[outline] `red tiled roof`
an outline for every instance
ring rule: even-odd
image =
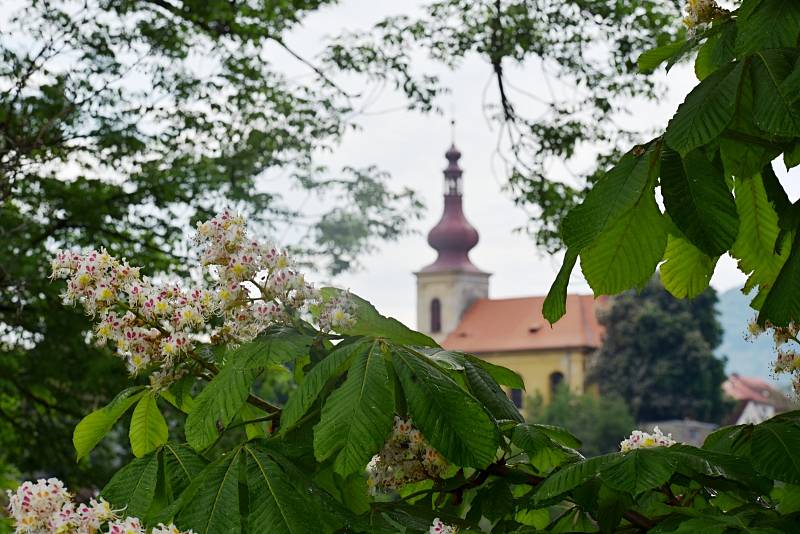
[[[776,394],[782,397],[782,394],[761,378],[753,377],[744,377],[734,373],[723,384],[723,392],[734,400],[745,400],[758,402],[768,404],[774,404]]]
[[[442,344],[446,349],[477,353],[574,348],[574,349],[599,348],[603,329],[598,322],[595,311],[599,303],[590,295],[568,295],[566,315],[551,327],[542,314],[543,296],[502,299],[480,299],[474,302],[466,312],[455,330],[449,334]]]

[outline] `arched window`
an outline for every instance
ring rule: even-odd
[[[550,374],[549,378],[551,399],[555,396],[560,386],[563,382],[564,378],[564,374],[558,371]]]
[[[441,303],[438,298],[434,298],[430,304],[430,333],[437,333],[441,331]]]

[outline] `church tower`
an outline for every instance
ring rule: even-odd
[[[448,164],[444,172],[444,210],[441,218],[428,235],[428,244],[438,252],[437,260],[416,273],[417,281],[417,329],[440,342],[457,327],[463,314],[476,299],[488,298],[490,274],[482,271],[471,262],[468,252],[478,244],[479,237],[478,232],[465,218],[462,205],[462,171],[458,163],[461,154],[453,144],[445,154]]]

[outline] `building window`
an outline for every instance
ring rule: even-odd
[[[550,389],[551,399],[555,396],[560,386],[563,382],[564,378],[564,374],[560,372],[552,372],[549,377]]]
[[[521,389],[511,389],[510,394],[511,399],[513,403],[518,409],[522,408],[523,397]]]
[[[441,331],[441,303],[438,298],[434,298],[430,304],[430,332],[437,333]]]

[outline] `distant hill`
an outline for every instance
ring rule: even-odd
[[[763,335],[753,341],[745,340],[748,322],[754,317],[755,311],[748,306],[752,296],[745,295],[738,289],[734,288],[718,294],[719,300],[718,307],[719,319],[724,331],[722,344],[717,348],[716,353],[719,357],[724,356],[728,358],[726,369],[727,374],[736,373],[745,376],[761,377],[775,383],[774,377],[770,375],[771,363],[774,358],[774,346],[770,335]],[[788,380],[780,379],[777,383],[788,384]]]

